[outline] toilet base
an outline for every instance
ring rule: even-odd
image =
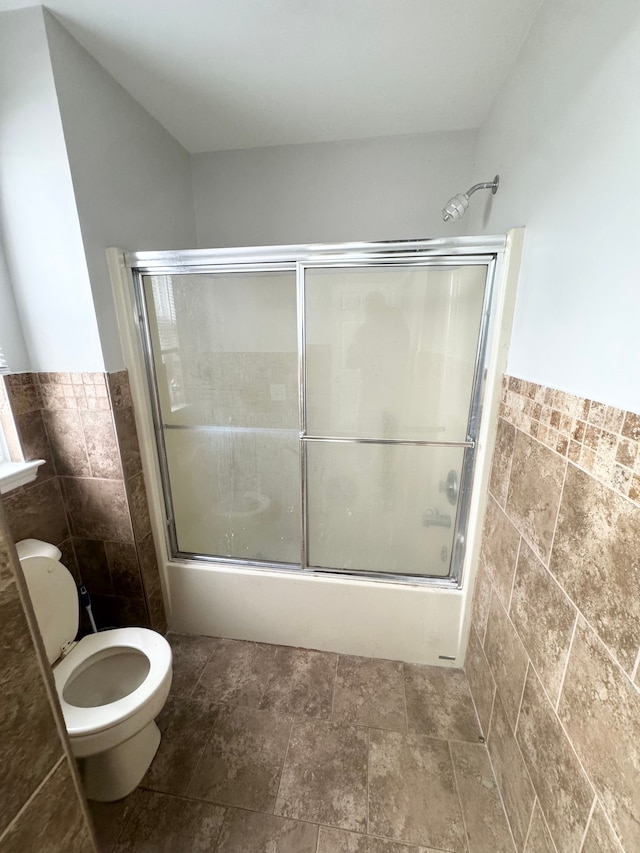
[[[135,735],[124,742],[104,752],[77,760],[86,796],[90,800],[109,802],[121,799],[133,791],[142,780],[156,753],[162,736],[154,720]]]

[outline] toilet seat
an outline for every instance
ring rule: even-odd
[[[172,661],[171,649],[165,638],[152,630],[141,628],[122,628],[89,635],[81,639],[61,661],[54,666],[53,675],[67,730],[71,738],[95,734],[110,729],[131,717],[162,688],[171,669]],[[113,648],[130,649],[144,655],[149,660],[149,671],[140,685],[130,693],[117,701],[94,707],[78,707],[67,702],[64,697],[64,690],[67,683],[82,664],[98,653]]]

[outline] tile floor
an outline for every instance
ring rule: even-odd
[[[140,787],[125,800],[112,804],[90,804],[102,853],[441,853],[515,853],[463,671],[224,639],[168,634],[174,653],[174,677],[171,695],[158,720],[163,736],[160,748]]]

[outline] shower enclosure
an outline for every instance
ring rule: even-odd
[[[358,578],[456,589],[461,586],[487,370],[488,348],[496,302],[494,285],[505,238],[459,239],[392,243],[130,253],[125,260],[131,272],[155,438],[169,560],[194,564]]]

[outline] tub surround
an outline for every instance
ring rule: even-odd
[[[640,415],[512,377],[504,377],[480,562],[472,608],[472,624],[465,668],[519,853],[601,851],[620,853],[640,849],[639,749],[640,737],[640,565],[637,545],[640,532]]]
[[[152,538],[127,372],[112,373],[31,373],[6,376],[4,410],[11,407],[15,423],[14,441],[19,439],[26,459],[46,459],[35,482],[4,495],[3,502],[14,541],[31,537],[56,544],[63,551],[63,560],[78,581],[87,585],[99,626],[149,626],[164,632],[166,624],[157,563]]]
[[[0,684],[3,692],[0,707],[0,799],[0,850],[4,853],[20,853],[45,849],[67,853],[95,853],[86,805],[79,791],[75,767],[51,684],[51,674],[25,596],[3,511],[0,505],[0,645],[2,652],[0,663]]]

